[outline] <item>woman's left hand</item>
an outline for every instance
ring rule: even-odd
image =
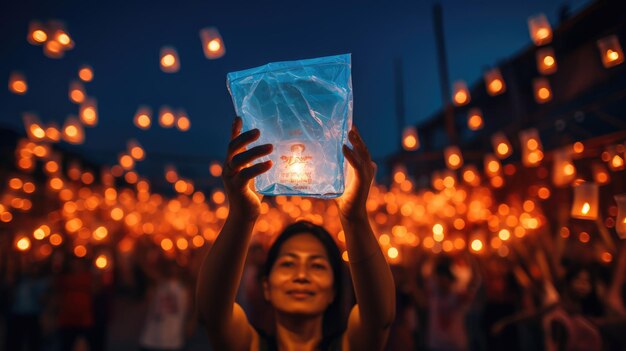
[[[354,125],[347,135],[354,148],[350,149],[347,145],[343,145],[343,153],[352,169],[354,176],[352,180],[348,183],[344,192],[341,196],[335,199],[337,205],[341,216],[345,219],[367,219],[366,203],[369,193],[369,191],[375,176],[377,168],[376,164],[372,161],[368,149]]]

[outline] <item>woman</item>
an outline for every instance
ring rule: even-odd
[[[270,339],[264,337],[251,326],[244,312],[235,299],[254,225],[260,213],[260,198],[247,186],[253,178],[269,170],[272,165],[271,161],[248,165],[272,152],[272,145],[258,145],[246,151],[246,146],[258,139],[261,133],[256,129],[241,133],[242,121],[237,117],[234,122],[222,177],[231,209],[225,224],[200,269],[197,292],[197,303],[200,317],[205,322],[211,344],[215,350],[251,350],[274,349],[279,351],[294,350],[326,350],[330,344],[334,350],[383,350],[395,312],[395,296],[393,278],[369,223],[365,205],[376,168],[363,141],[355,128],[348,135],[354,149],[343,146],[343,153],[355,172],[355,179],[336,201],[345,235],[350,264],[350,270],[357,302],[350,312],[346,330],[342,332],[337,340],[332,340],[332,329],[328,324],[332,318],[324,318],[325,312],[338,302],[338,271],[333,267],[338,250],[328,244],[329,235],[320,228],[306,224],[287,231],[278,238],[269,253],[267,274],[263,284],[264,295],[274,309],[276,335]]]

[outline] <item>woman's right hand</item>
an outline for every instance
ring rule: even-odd
[[[227,152],[226,159],[223,165],[222,177],[230,208],[230,213],[235,213],[244,217],[243,219],[256,220],[260,213],[261,198],[250,188],[250,181],[255,177],[268,171],[272,166],[272,161],[270,160],[252,165],[248,165],[259,158],[270,154],[273,150],[273,146],[270,144],[259,145],[247,150],[246,146],[260,138],[260,132],[257,128],[241,133],[242,125],[242,121],[240,117],[236,117],[232,125],[231,138]]]

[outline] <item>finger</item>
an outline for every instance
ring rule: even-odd
[[[238,135],[235,139],[231,140],[228,147],[228,160],[232,159],[235,153],[243,149],[247,145],[255,141],[260,137],[260,133],[258,129],[253,129]]]
[[[360,158],[367,159],[371,159],[371,157],[368,149],[358,131],[354,125],[353,126],[353,127],[348,134],[349,139],[352,144],[357,152],[363,156]]]
[[[359,169],[360,162],[354,150],[350,149],[348,146],[344,144],[342,149],[344,156],[348,161],[351,166],[355,169]]]
[[[255,177],[268,171],[272,166],[272,161],[268,160],[243,169],[237,174],[245,184],[251,179]]]
[[[231,161],[231,166],[234,170],[238,170],[258,158],[270,154],[273,150],[273,144],[265,144],[256,146],[248,150],[235,155]]]
[[[231,129],[231,136],[230,140],[232,140],[240,134],[242,127],[242,121],[241,117],[237,116],[236,116],[233,122]]]

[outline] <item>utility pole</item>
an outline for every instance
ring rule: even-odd
[[[433,8],[433,13],[434,27],[436,39],[438,63],[440,80],[441,94],[444,111],[445,124],[450,143],[456,145],[458,144],[454,118],[454,108],[450,100],[450,92],[447,57],[446,54],[443,26],[442,9],[441,3],[436,3]]]

